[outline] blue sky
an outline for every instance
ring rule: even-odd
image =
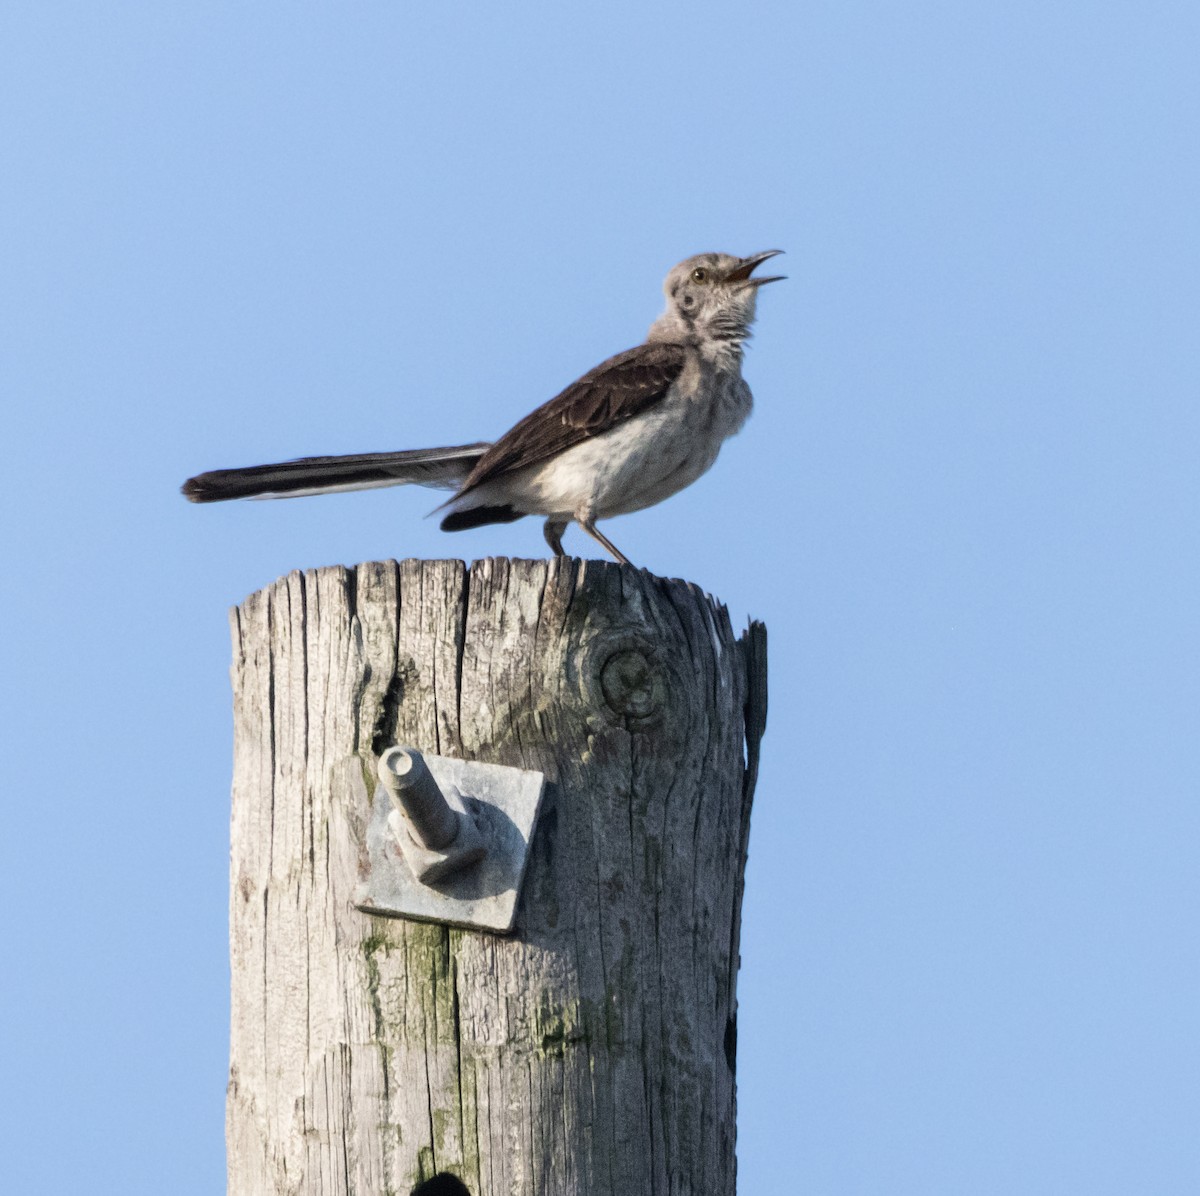
[[[636,563],[694,581],[771,628],[771,717],[753,823],[744,928],[739,1057],[741,1188],[841,1196],[1188,1193],[1200,1190],[1197,663],[1200,256],[1200,8],[1180,3],[877,3],[446,6],[189,3],[41,3],[0,13],[0,383],[3,387],[3,727],[9,775],[1,840],[6,1179],[12,1191],[125,1193],[221,1191],[227,1036],[228,607],[290,569],[391,557],[543,555],[535,522],[442,536],[421,490],[194,509],[176,491],[197,470],[290,457],[488,439],[603,357],[639,341],[659,309],[662,274],[688,253],[786,248],[787,282],[766,290],[746,367],[757,411],[706,479],[665,505],[608,526]],[[595,555],[576,530],[567,549]]]

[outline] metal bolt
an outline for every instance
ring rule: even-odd
[[[419,845],[433,851],[442,851],[451,845],[458,836],[461,817],[447,802],[419,752],[412,747],[394,746],[383,753],[378,762],[378,775],[388,792],[394,806],[406,819],[412,835]]]

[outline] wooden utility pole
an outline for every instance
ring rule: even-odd
[[[474,1196],[732,1196],[734,1189],[736,998],[740,913],[750,808],[766,708],[765,630],[756,623],[738,640],[724,609],[690,585],[606,562],[490,560],[475,563],[407,560],[292,574],[253,596],[233,612],[236,759],[233,792],[231,880],[232,1037],[227,1130],[229,1194],[404,1195],[438,1170],[458,1173]],[[364,913],[354,906],[379,754],[399,742],[425,752],[541,771],[547,782],[512,935],[504,936]]]

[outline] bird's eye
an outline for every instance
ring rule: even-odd
[[[696,267],[691,274],[691,279],[697,283],[702,283],[708,280],[708,271],[702,267]]]

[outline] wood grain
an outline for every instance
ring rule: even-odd
[[[765,630],[757,623],[738,641],[723,608],[688,584],[601,562],[495,560],[466,568],[458,561],[385,562],[291,574],[233,611],[235,727],[231,870],[232,1035],[227,1130],[229,1193],[399,1194],[440,1169],[456,1172],[477,1196],[621,1196],[734,1193],[736,998],[741,895],[759,738],[765,723]],[[435,753],[542,770],[550,781],[512,938],[361,914],[352,906],[378,750],[400,740]]]

